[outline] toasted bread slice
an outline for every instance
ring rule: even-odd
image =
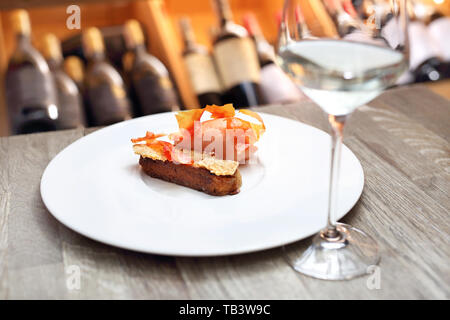
[[[133,145],[134,153],[140,155],[139,163],[145,173],[152,177],[157,178],[191,188],[211,195],[220,196],[238,193],[242,183],[241,176],[238,169],[238,163],[230,160],[221,160],[205,155],[195,154],[193,163],[188,164],[178,163],[168,160],[165,156],[157,152],[145,145]]]

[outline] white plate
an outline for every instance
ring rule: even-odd
[[[325,132],[299,122],[272,115],[261,114],[268,129],[258,143],[257,163],[240,168],[243,184],[239,195],[215,197],[187,188],[149,177],[142,173],[138,165],[138,156],[133,153],[130,138],[144,135],[147,130],[159,133],[168,133],[178,130],[173,113],[164,113],[123,122],[97,131],[76,141],[61,152],[50,162],[43,175],[41,182],[41,193],[43,201],[53,216],[66,226],[90,238],[118,247],[149,253],[184,256],[205,256],[244,253],[279,246],[310,236],[325,226],[330,156],[330,137]],[[342,166],[337,217],[342,218],[357,201],[363,189],[364,177],[362,168],[355,155],[345,146],[342,151]]]

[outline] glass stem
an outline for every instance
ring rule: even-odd
[[[340,239],[340,234],[336,227],[336,218],[337,196],[340,166],[341,150],[342,146],[344,125],[348,115],[339,116],[329,115],[328,119],[332,129],[332,140],[331,155],[330,176],[329,191],[328,206],[327,225],[326,229],[322,232],[322,236],[331,241]]]

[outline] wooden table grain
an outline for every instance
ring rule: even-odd
[[[450,102],[419,86],[392,90],[357,111],[349,121],[345,144],[359,157],[365,172],[365,186],[361,199],[343,220],[366,231],[377,239],[381,250],[381,262],[375,274],[348,281],[333,282],[313,279],[294,272],[286,263],[280,248],[249,254],[221,257],[199,258],[183,258],[145,254],[119,249],[90,240],[68,229],[54,219],[46,209],[40,197],[39,185],[42,173],[49,161],[63,148],[92,130],[75,130],[0,138],[0,299],[46,298],[77,299],[278,299],[434,299],[450,299],[450,247],[449,243],[450,181]],[[263,107],[257,110],[292,118],[328,131],[326,116],[310,102],[297,105]],[[80,270],[79,288],[71,277]],[[293,245],[302,247],[308,243],[307,239]]]

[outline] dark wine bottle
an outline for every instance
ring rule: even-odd
[[[133,94],[137,104],[136,113],[139,115],[146,115],[164,112],[179,110],[179,105],[178,98],[167,69],[161,61],[147,52],[144,41],[144,36],[140,25],[137,20],[129,20],[125,23],[124,32],[125,40],[128,51],[124,58],[124,69],[128,76]]]
[[[228,1],[224,0],[215,0],[214,2],[219,22],[219,31],[217,36],[214,41],[213,54],[220,78],[224,87],[224,93],[222,99],[224,103],[232,103],[237,107],[243,107],[254,106],[264,104],[264,100],[261,94],[259,83],[260,83],[260,68],[254,43],[244,28],[234,23]]]
[[[71,55],[64,59],[64,69],[67,75],[74,81],[78,88],[80,94],[82,98],[84,108],[85,122],[86,125],[92,124],[94,122],[91,117],[89,110],[89,100],[87,96],[85,84],[85,65],[83,60],[79,56]]]
[[[63,57],[62,56],[60,42],[54,34],[45,34],[42,40],[42,53],[48,64],[54,80],[58,98],[57,103],[59,114],[57,122],[57,129],[71,129],[85,126],[85,118],[81,95],[74,81],[63,71],[62,66]]]
[[[48,66],[41,54],[33,47],[30,40],[31,28],[28,13],[24,10],[15,10],[11,16],[11,25],[16,35],[16,47],[10,59],[6,74],[5,84],[6,98],[11,128],[14,134],[30,133],[35,132],[56,130],[56,125],[58,117],[58,109],[56,103],[57,97],[52,77]]]
[[[104,46],[105,59],[117,70],[123,70],[122,61],[122,56],[127,52],[124,36],[124,25],[113,25],[111,26],[103,26],[98,28],[102,35]],[[72,36],[65,38],[61,43],[63,54],[64,57],[71,56],[77,56],[84,60],[88,60],[84,55],[82,44],[82,33],[77,33]]]
[[[221,105],[221,95],[222,87],[213,61],[206,48],[196,43],[194,34],[190,22],[188,18],[184,18],[180,20],[180,27],[184,43],[183,59],[186,66],[193,89],[198,98],[200,106],[204,107],[207,105]]]
[[[261,76],[260,85],[262,93],[266,102],[271,104],[296,102],[300,100],[304,97],[300,90],[275,62],[275,52],[273,46],[268,43],[263,34],[255,16],[249,13],[244,16],[243,23],[250,36],[254,39],[261,69]]]
[[[438,49],[432,38],[428,33],[427,27],[422,21],[411,21],[408,28],[410,43],[410,68],[416,82],[435,81],[445,78],[444,72],[445,64],[441,57]]]
[[[100,32],[97,28],[92,27],[87,29],[83,34],[83,51],[88,60],[88,64],[85,79],[85,89],[88,102],[88,113],[93,125],[96,126],[107,125],[122,121],[130,118],[130,102],[127,95],[122,77],[105,59],[103,38]]]

